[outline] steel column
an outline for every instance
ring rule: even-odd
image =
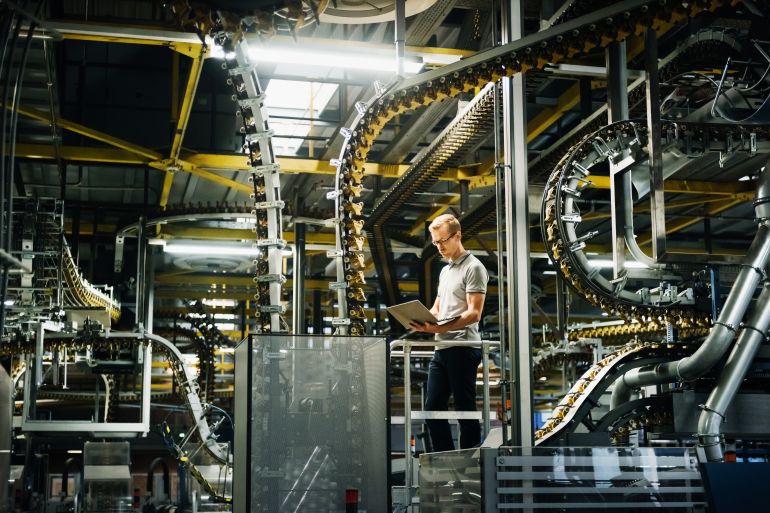
[[[646,107],[647,115],[650,186],[651,227],[652,235],[652,258],[656,261],[664,258],[666,254],[666,235],[662,159],[660,107],[660,92],[658,76],[658,52],[657,35],[654,29],[648,28],[645,34]]]
[[[613,265],[613,278],[619,278],[625,273],[625,202],[631,200],[631,182],[629,174],[622,172],[616,173],[614,165],[610,162],[610,186],[611,190]],[[627,78],[627,71],[626,48],[625,42],[612,42],[606,52],[606,64],[608,79],[607,85],[608,101],[608,115],[610,123],[628,119]]]
[[[528,447],[533,445],[533,421],[531,367],[531,314],[528,203],[528,188],[526,102],[524,84],[524,76],[520,73],[511,78],[503,78],[503,138],[505,166],[508,171],[505,175],[505,213],[507,269],[507,301],[510,309],[507,329],[509,353],[512,361],[511,414],[512,423],[511,444]],[[503,22],[502,40],[504,44],[522,38],[522,0],[501,3],[501,18]]]
[[[305,274],[306,260],[305,241],[306,227],[304,223],[295,223],[294,229],[295,243],[294,241],[293,270],[293,301],[292,318],[293,334],[302,334],[306,333],[305,320]]]
[[[405,4],[406,0],[395,0],[395,33],[396,59],[396,71],[398,76],[403,76],[404,72],[405,39]]]

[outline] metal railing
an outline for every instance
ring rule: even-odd
[[[433,351],[423,351],[413,352],[412,347],[432,347],[437,350],[452,347],[482,348],[483,398],[482,420],[484,437],[489,434],[490,426],[489,358],[490,346],[500,346],[500,342],[487,340],[469,341],[447,340],[448,341],[399,339],[390,342],[390,358],[402,356],[404,360],[404,429],[405,451],[405,491],[406,505],[410,507],[412,498],[412,464],[410,452],[412,411],[411,404],[411,387],[410,364],[411,356],[432,356]],[[469,418],[464,414],[470,412],[423,412],[431,414],[420,417],[434,419],[447,418],[445,419]],[[397,351],[399,347],[403,350]]]

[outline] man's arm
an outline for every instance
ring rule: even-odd
[[[460,316],[452,321],[443,324],[421,323],[415,322],[411,323],[412,328],[416,331],[431,333],[444,333],[459,330],[469,325],[480,321],[483,309],[485,294],[480,292],[466,293],[467,308]],[[438,305],[438,297],[435,306]]]
[[[440,300],[438,296],[437,296],[432,307],[431,306],[430,311],[434,316],[435,317],[439,318],[438,317],[440,310]]]

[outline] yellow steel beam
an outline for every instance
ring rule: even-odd
[[[57,123],[59,127],[87,137],[127,151],[150,160],[157,160],[163,157],[161,154],[150,149],[140,146],[110,135],[62,118],[58,118]],[[20,106],[18,110],[19,114],[34,119],[41,121],[50,125],[52,121],[49,113],[28,107]]]
[[[64,119],[60,118],[56,121],[60,127],[99,141],[146,159],[144,163],[156,169],[167,171],[175,166],[184,171],[197,175],[202,178],[227,187],[231,187],[242,192],[251,193],[252,189],[249,185],[229,179],[210,171],[205,170],[182,160],[174,162],[169,159],[163,159],[161,154],[157,152],[104,133]],[[49,114],[32,108],[20,107],[19,114],[50,124],[51,120]],[[35,152],[35,157],[40,157],[39,152]],[[18,157],[24,158],[23,154]]]
[[[408,232],[412,235],[418,235],[422,234],[425,228],[425,223],[434,219],[448,210],[450,206],[457,204],[460,200],[460,193],[461,189],[458,185],[448,194],[436,201],[437,205],[424,214],[418,217]],[[494,158],[490,158],[483,162],[472,166],[476,170],[476,174],[469,181],[469,189],[473,190],[480,187],[495,185],[496,176],[489,174],[493,171],[495,162]]]
[[[575,83],[557,99],[557,105],[543,110],[530,120],[527,124],[527,142],[530,142],[541,134],[567,112],[572,109],[578,104],[580,96],[580,90],[579,83]]]
[[[752,193],[754,189],[753,183],[745,182],[718,182],[687,180],[666,180],[663,185],[664,187],[664,192],[674,193],[695,194],[732,196],[741,193]],[[595,176],[593,175],[589,177],[593,187],[599,189],[610,189],[610,179],[606,176]]]
[[[91,162],[96,163],[133,165],[143,165],[149,160],[139,156],[135,153],[118,148],[92,147],[60,146],[60,155],[62,159],[70,161],[75,161],[87,163]],[[16,156],[20,158],[31,159],[52,160],[56,158],[53,145],[31,144],[17,144],[16,149]]]
[[[125,25],[111,24],[50,22],[65,39],[109,43],[145,45],[166,47],[173,51],[192,57],[200,55],[202,43],[195,34],[184,32],[175,32],[169,31],[164,28],[130,27]]]
[[[204,55],[200,55],[192,60],[191,67],[183,96],[181,108],[178,115],[178,119],[171,147],[170,158],[174,160],[179,158],[181,147],[187,126],[189,121],[195,95],[201,74],[203,69],[204,59]]]
[[[130,151],[127,146],[131,144],[123,141],[119,149],[111,148],[61,146],[61,156],[66,160],[82,162],[107,163],[135,165],[150,165],[155,168],[165,171],[174,165],[171,159],[163,159],[160,154],[134,145]],[[208,180],[249,193],[253,192],[247,184],[239,183],[216,174],[211,170],[240,171],[249,171],[250,169],[245,155],[233,154],[202,154],[182,152],[183,159],[176,161],[180,170],[196,174]],[[326,161],[278,156],[277,161],[281,166],[282,172],[333,175],[337,170]],[[485,162],[456,168],[450,168],[439,180],[447,181],[469,180],[472,189],[490,185],[490,177],[484,172]],[[20,158],[52,160],[56,157],[50,145],[18,144],[16,154]],[[367,162],[365,175],[378,175],[388,178],[399,178],[409,167],[408,163],[396,165]],[[102,133],[104,138],[110,137]]]
[[[746,197],[739,195],[716,202],[711,203],[705,209],[705,214],[700,216],[695,216],[683,218],[677,218],[675,222],[666,224],[666,234],[669,235],[688,227],[701,221],[707,217],[714,216],[746,201]],[[640,245],[646,245],[650,243],[652,239],[652,235],[647,235],[640,237],[637,240]]]
[[[164,159],[147,163],[149,166],[164,171],[171,172],[175,172],[174,169],[178,169],[200,177],[211,182],[249,194],[253,192],[253,188],[245,183],[238,182],[220,175],[214,172],[199,168],[199,167],[181,159],[174,162],[169,159]]]
[[[177,122],[171,147],[169,158],[174,163],[178,162],[183,140],[189,120],[195,95],[203,67],[205,56],[205,50],[201,50],[200,55],[192,59],[191,67],[183,96],[181,108],[178,113],[174,112],[177,117]],[[159,207],[165,207],[168,203],[169,197],[175,174],[166,169],[159,202]]]

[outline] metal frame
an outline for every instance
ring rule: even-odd
[[[490,424],[489,407],[490,403],[489,380],[489,352],[490,346],[500,346],[500,342],[487,340],[475,341],[447,341],[399,339],[389,343],[391,358],[400,356],[404,357],[404,410],[405,480],[406,500],[407,504],[411,504],[412,496],[412,463],[409,451],[411,439],[411,422],[413,417],[411,409],[411,389],[410,360],[413,347],[434,347],[438,349],[449,347],[482,348],[483,390],[483,402],[482,419],[485,436],[489,434]],[[465,419],[477,418],[477,412],[440,412],[439,416],[434,414],[439,412],[422,412],[429,415],[421,415],[415,418],[428,419],[450,418],[454,419],[459,418]],[[421,352],[421,355],[431,355],[432,351]],[[403,348],[403,351],[393,351],[399,347]],[[463,415],[463,413],[473,413],[473,415]]]
[[[37,379],[33,380],[33,376],[40,372],[37,355],[27,355],[26,360],[27,366],[35,366],[34,372],[26,372],[24,378],[24,399],[21,423],[22,432],[63,433],[91,433],[101,436],[113,436],[144,435],[150,431],[151,370],[152,356],[151,344],[142,344],[142,358],[141,421],[136,423],[116,422],[34,420],[29,418],[31,405],[35,400],[39,383]],[[41,335],[39,339],[41,344],[43,339]]]

